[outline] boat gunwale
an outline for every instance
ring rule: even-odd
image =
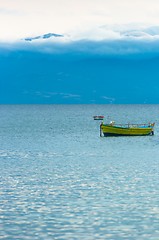
[[[141,130],[146,129],[153,129],[154,125],[154,123],[152,124],[118,124],[114,125],[110,124],[106,124],[103,123],[102,122],[101,127],[103,126],[112,128],[123,129],[143,129]]]

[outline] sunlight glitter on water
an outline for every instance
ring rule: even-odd
[[[97,106],[85,106],[12,106],[8,114],[8,106],[1,106],[1,134],[0,157],[1,164],[0,189],[0,225],[0,238],[5,239],[83,239],[115,239],[144,240],[159,239],[159,232],[158,228],[159,218],[158,197],[159,193],[158,178],[159,161],[158,157],[159,153],[159,129],[156,123],[154,136],[131,138],[99,138],[99,124],[91,119],[97,108]],[[128,116],[136,122],[157,120],[158,116],[158,106],[154,106],[150,116],[149,106],[131,106],[115,106],[99,105],[97,110],[102,114],[108,114],[122,122],[126,119],[128,121]],[[59,119],[64,119],[63,132],[59,132]],[[18,116],[22,117],[17,121]]]

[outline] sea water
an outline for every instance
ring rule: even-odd
[[[75,239],[92,240],[105,239],[118,240],[122,239],[135,240],[159,240],[159,105],[0,105],[0,239],[35,239],[45,239],[66,240]],[[112,120],[118,123],[142,123],[155,122],[155,135],[142,137],[100,137],[99,125],[100,121],[93,121],[93,115],[104,115],[107,122]]]

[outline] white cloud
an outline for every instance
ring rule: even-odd
[[[0,8],[0,15],[21,15],[19,11],[18,13],[18,11],[6,8]]]
[[[68,98],[73,99],[80,99],[81,96],[77,94],[70,93],[56,92],[46,92],[39,91],[35,92],[32,92],[32,94],[34,94],[39,97],[48,98],[52,98],[56,96],[60,97],[61,98],[65,98],[66,100],[66,98],[70,99]],[[30,92],[25,92],[25,94],[27,94]]]
[[[115,98],[112,97],[102,96],[103,99],[107,101],[106,102],[110,103],[114,103],[115,102]]]
[[[88,39],[91,40],[98,40],[96,41],[104,40],[131,39],[129,38],[136,39],[146,39],[144,40],[153,39],[159,39],[159,25],[157,26],[153,26],[146,24],[135,24],[133,23],[129,24],[119,24],[105,25],[88,29],[84,29],[80,32],[75,31],[69,34],[74,40]]]

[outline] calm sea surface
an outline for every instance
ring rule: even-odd
[[[105,239],[118,240],[122,239],[133,240],[159,240],[159,105],[0,105],[0,239],[22,239],[68,240],[73,239],[92,240]],[[107,121],[113,120],[119,123],[139,123],[156,122],[155,136],[137,137],[113,137],[105,138],[99,136],[99,121],[94,121],[92,115],[104,115]]]

